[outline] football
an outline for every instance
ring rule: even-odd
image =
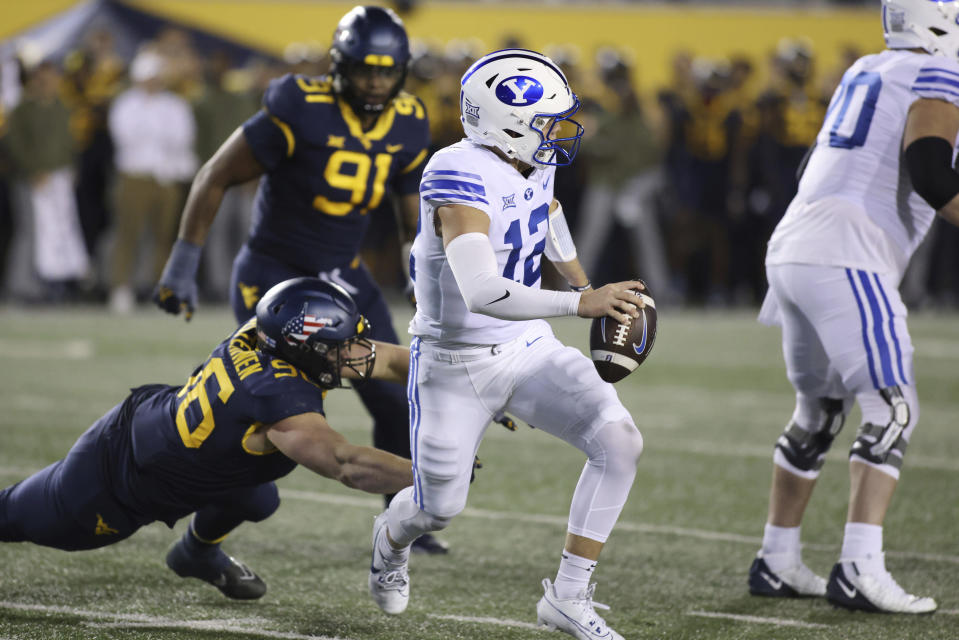
[[[633,290],[634,294],[642,298],[645,304],[644,308],[640,309],[640,316],[622,324],[608,316],[593,319],[591,324],[589,342],[591,358],[601,378],[606,382],[615,383],[624,378],[642,364],[652,350],[655,340],[657,328],[657,314],[654,300],[647,289],[643,291]]]

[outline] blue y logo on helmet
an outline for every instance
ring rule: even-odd
[[[536,103],[543,97],[544,89],[540,82],[528,76],[513,76],[503,80],[496,86],[495,94],[498,99],[505,104],[513,106],[527,106]]]

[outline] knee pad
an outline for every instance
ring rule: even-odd
[[[594,436],[587,444],[585,451],[591,462],[599,462],[609,467],[634,469],[643,451],[644,443],[642,436],[630,418],[627,417],[608,422],[598,428]]]
[[[913,409],[915,393],[909,387],[905,392],[899,385],[878,390],[878,394],[887,407],[888,419],[876,419],[869,401],[859,400],[863,410],[863,423],[860,427],[850,451],[850,457],[857,457],[873,465],[892,468],[887,470],[890,475],[897,476],[908,444],[908,439],[918,411]]]
[[[775,461],[788,470],[797,472],[806,477],[815,478],[823,466],[826,454],[830,448],[836,435],[840,432],[844,424],[846,412],[843,399],[822,397],[817,399],[800,398],[793,418],[778,439],[775,446],[776,452]],[[813,424],[810,429],[803,428],[797,421],[797,416],[810,415]]]

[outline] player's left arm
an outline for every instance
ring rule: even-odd
[[[943,100],[931,98],[920,98],[911,104],[907,118],[903,140],[904,157],[915,191],[929,203],[944,219],[959,227],[959,176],[952,163],[954,145],[959,129],[959,106]]]
[[[574,243],[561,205],[558,200],[553,199],[549,212],[549,228],[545,250],[545,254],[560,274],[567,282],[572,290],[582,292],[591,288],[591,283],[578,258]]]
[[[351,444],[342,434],[333,429],[321,413],[305,413],[288,417],[273,424],[266,430],[266,435],[276,448],[292,460],[325,477],[337,480],[346,486],[373,493],[387,494],[395,493],[413,483],[411,461],[372,447]]]

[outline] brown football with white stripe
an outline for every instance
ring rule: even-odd
[[[657,316],[654,299],[645,291],[632,290],[634,294],[642,298],[646,306],[640,309],[639,318],[630,318],[627,323],[620,323],[609,316],[594,318],[591,324],[589,341],[591,358],[600,376],[604,381],[613,383],[623,379],[645,361],[654,346],[657,328]]]

